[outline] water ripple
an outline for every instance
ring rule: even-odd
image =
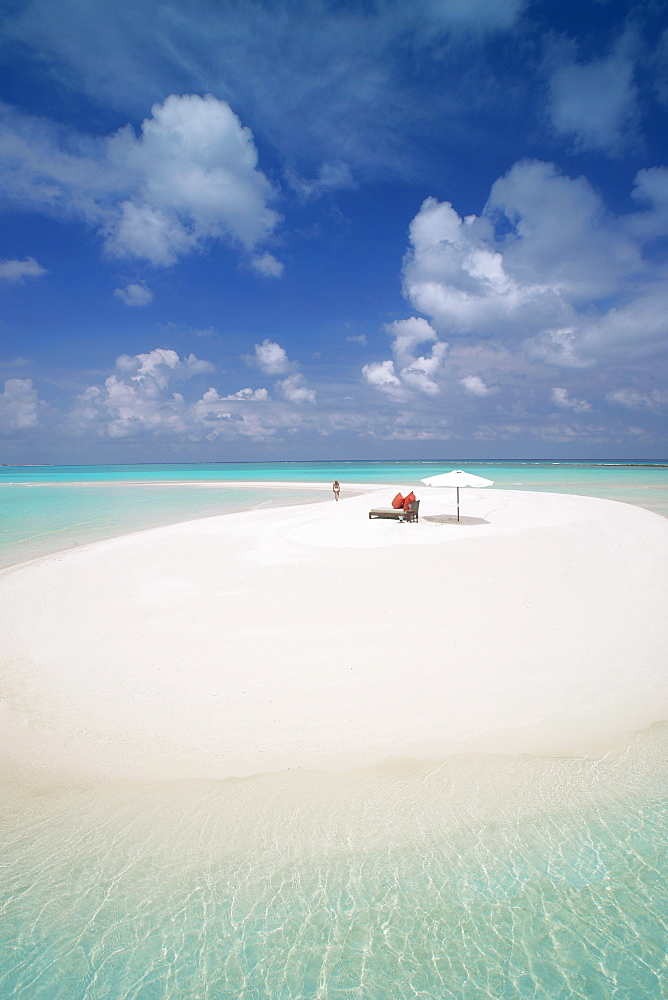
[[[659,1000],[668,991],[668,867],[665,850],[668,821],[665,799],[668,727],[658,727],[601,759],[463,758],[438,763],[390,764],[347,775],[283,774],[233,782],[117,787],[78,787],[6,780],[0,829],[4,846],[0,874],[0,936],[6,956],[0,970],[0,995],[35,1000],[312,1000],[370,1000],[410,998],[521,1000]]]

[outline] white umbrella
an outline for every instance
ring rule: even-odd
[[[460,521],[459,504],[459,487],[485,487],[493,485],[493,481],[466,472],[461,470],[454,470],[448,473],[441,474],[421,480],[422,484],[430,486],[456,488],[457,492],[457,520]]]

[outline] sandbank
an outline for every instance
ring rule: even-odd
[[[373,487],[373,492],[334,502],[247,511],[148,530],[52,555],[0,573],[3,763],[102,778],[224,778],[292,768],[340,769],[400,758],[437,758],[464,753],[575,755],[668,718],[668,617],[665,612],[668,520],[637,507],[598,499],[494,489],[461,491],[463,523],[453,523],[454,491],[422,488],[418,525],[367,519],[369,508],[388,505],[396,489]],[[352,490],[371,490],[372,484],[349,484]]]

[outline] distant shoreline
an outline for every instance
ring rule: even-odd
[[[299,465],[328,465],[337,466],[355,464],[371,465],[402,464],[420,464],[455,465],[459,463],[469,465],[573,465],[582,467],[639,468],[668,468],[668,461],[643,462],[584,459],[432,459],[418,460],[408,459],[366,460],[288,460],[284,461],[270,460],[223,462],[161,462],[113,463],[36,463],[22,464],[0,463],[0,468],[108,468],[113,467],[189,465],[197,466],[260,465],[294,464]]]

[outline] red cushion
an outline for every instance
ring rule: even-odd
[[[401,509],[404,505],[404,499],[402,495],[398,493],[392,502],[392,507],[395,509]]]
[[[403,504],[403,508],[405,512],[409,510],[409,504],[416,499],[415,494],[411,491],[404,499]]]

